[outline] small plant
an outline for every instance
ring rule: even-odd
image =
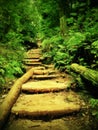
[[[98,40],[94,42],[91,44],[91,50],[90,51],[93,56],[93,61],[91,62],[93,62],[91,67],[94,68],[98,68],[98,59],[97,61],[98,57]]]
[[[91,110],[92,115],[96,117],[98,120],[98,99],[93,99],[93,97],[90,101],[90,103],[92,110],[91,108],[92,112]]]

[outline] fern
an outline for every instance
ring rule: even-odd
[[[98,99],[92,99],[94,98],[90,99],[90,103],[92,110],[91,112],[93,116],[95,116],[98,120]]]

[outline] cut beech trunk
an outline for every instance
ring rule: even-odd
[[[92,70],[93,69],[89,69],[83,66],[79,65],[75,63],[74,63],[71,65],[71,69],[83,76],[83,77],[89,81],[90,81],[94,84],[92,85],[98,85],[98,71]]]
[[[26,82],[33,74],[34,69],[33,68],[31,69],[20,78],[18,79],[12,87],[4,101],[0,106],[0,128],[2,128],[5,122],[6,121],[11,109],[13,105],[16,101],[20,93],[22,84]]]

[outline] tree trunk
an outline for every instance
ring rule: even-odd
[[[67,31],[67,28],[66,19],[65,15],[64,15],[60,17],[60,31],[62,36],[64,36]]]
[[[59,9],[60,23],[60,27],[61,35],[64,36],[65,34],[65,32],[66,34],[68,30],[67,23],[66,21],[69,14],[69,1],[68,0],[64,1],[66,0],[59,0]]]
[[[33,74],[34,69],[33,68],[31,69],[20,78],[18,79],[12,87],[4,101],[1,105],[0,108],[0,128],[2,128],[4,124],[7,119],[11,109],[13,105],[16,101],[20,93],[22,84],[28,80]]]
[[[92,82],[93,85],[98,85],[98,71],[97,71],[90,69],[86,68],[86,67],[79,65],[75,63],[74,62],[71,66],[71,69],[78,73],[82,76],[87,80]]]

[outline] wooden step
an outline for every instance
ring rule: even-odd
[[[33,67],[34,69],[35,70],[39,70],[52,69],[56,71],[57,70],[55,70],[53,65],[49,65],[41,64],[38,66],[29,65],[31,66],[25,66],[25,67],[27,71]]]
[[[41,60],[39,59],[30,59],[26,58],[22,61],[25,62],[39,62]]]
[[[43,63],[41,62],[26,62],[23,64],[32,66],[35,65],[36,66],[37,65],[41,65]]]
[[[22,91],[28,92],[32,93],[31,92],[33,93],[44,92],[50,92],[59,91],[67,89],[70,85],[71,81],[61,82],[63,83],[59,82],[58,82],[50,80],[46,80],[42,81],[36,81],[28,82],[22,85]]]
[[[23,57],[25,58],[29,58],[32,59],[30,58],[34,59],[38,59],[39,57],[39,60],[41,56],[42,55],[38,54],[34,53],[36,54],[27,54]]]
[[[46,75],[44,74],[48,75],[53,74],[57,74],[59,72],[56,70],[50,69],[46,69],[42,70],[34,69],[34,70],[33,74],[38,75]]]
[[[60,77],[60,75],[56,74],[52,75],[33,75],[32,78],[35,79],[42,80],[55,78]]]
[[[79,111],[81,107],[80,103],[79,98],[75,93],[71,93],[69,92],[65,93],[61,92],[63,93],[54,93],[56,94],[52,93],[42,94],[24,95],[20,95],[20,96],[17,101],[14,105],[11,110],[11,113],[21,116],[27,116],[34,117],[51,115],[52,117],[54,116],[63,115],[69,113],[76,112],[74,111]]]
[[[28,52],[28,53],[31,52],[37,53],[38,51],[38,53],[41,52],[41,49],[37,48],[38,49],[30,49]]]
[[[26,71],[27,71],[32,68],[39,70],[44,70],[46,68],[42,66],[44,65],[34,66],[29,65],[31,66],[26,66],[25,64],[25,67]]]

